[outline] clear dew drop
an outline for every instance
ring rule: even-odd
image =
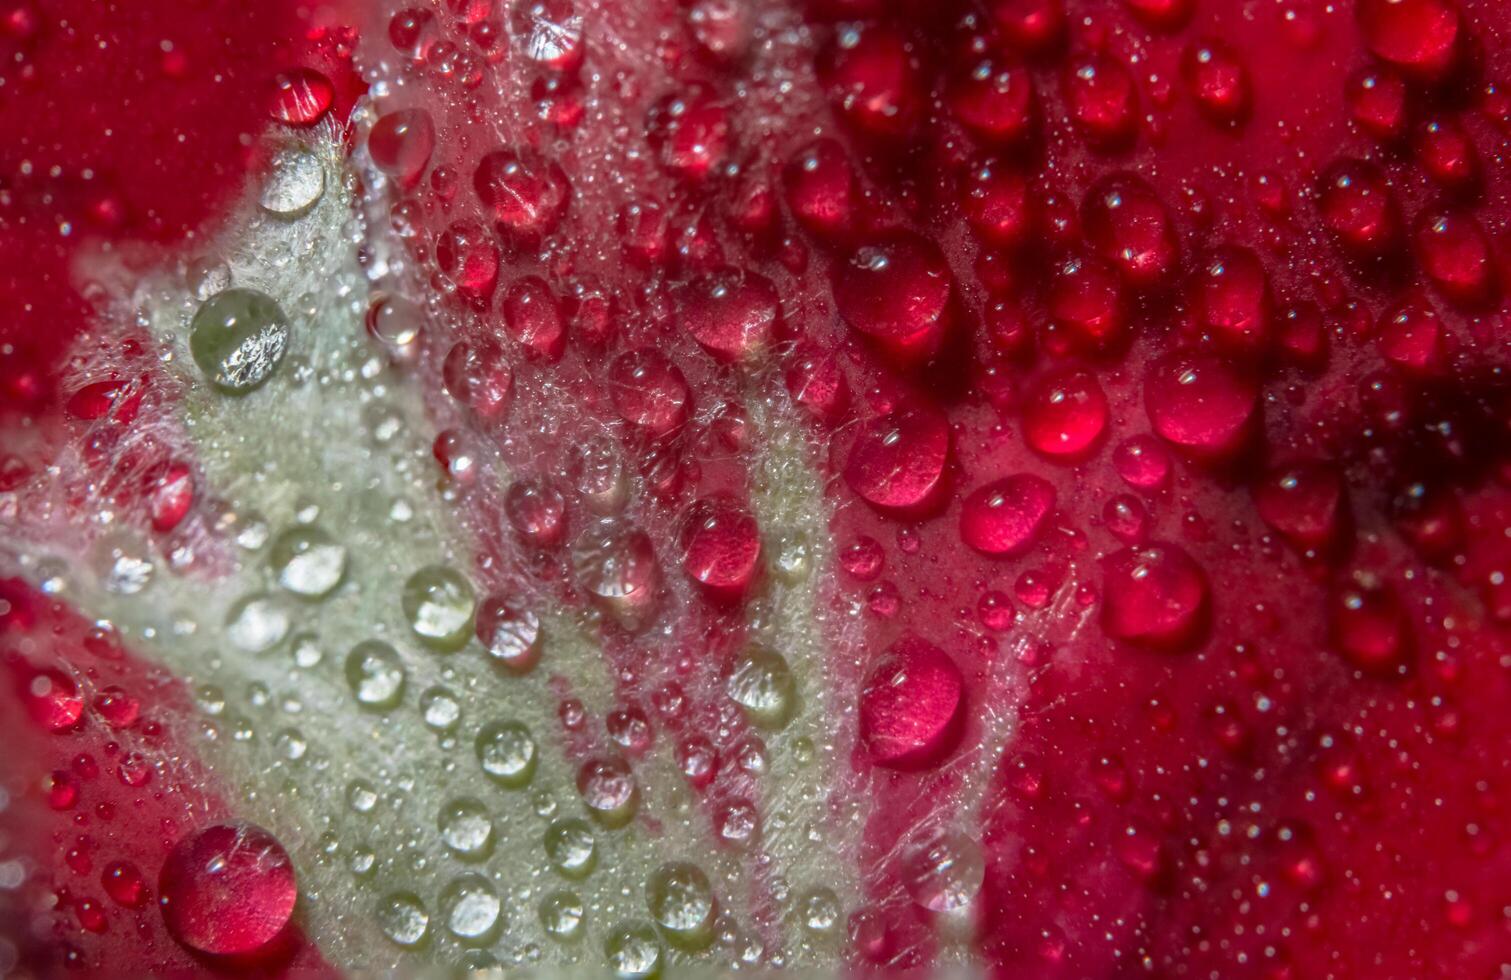
[[[702,948],[712,941],[716,903],[710,882],[702,870],[690,863],[674,862],[663,865],[652,874],[647,884],[647,901],[652,917],[672,942],[687,948]]]
[[[578,818],[563,818],[553,822],[545,832],[544,845],[547,856],[554,870],[563,876],[572,879],[581,879],[590,874],[597,865],[597,849],[596,838],[592,829],[586,822]]]
[[[288,219],[296,218],[309,212],[324,194],[326,183],[325,169],[318,155],[308,146],[295,144],[280,148],[273,156],[267,179],[260,194],[258,204],[263,210],[277,217]]]
[[[233,395],[246,394],[266,382],[281,362],[288,346],[290,330],[287,318],[277,303],[264,293],[244,288],[231,288],[216,294],[202,304],[191,320],[189,346],[193,359],[203,373],[222,393]]]
[[[583,901],[576,893],[568,891],[557,891],[546,896],[542,901],[539,908],[540,921],[547,935],[559,942],[570,942],[579,939],[583,932],[586,916],[586,911]]]
[[[347,550],[327,532],[316,526],[298,526],[285,531],[274,540],[269,553],[271,565],[279,585],[290,593],[305,599],[317,600],[327,596],[342,582],[347,564]]]
[[[348,655],[345,664],[346,679],[359,705],[370,710],[387,712],[398,706],[402,698],[408,676],[399,654],[391,645],[379,640],[368,640],[357,644]]]
[[[494,825],[486,806],[480,801],[470,798],[460,798],[448,802],[442,806],[438,820],[438,825],[442,842],[454,856],[467,861],[476,861],[484,859],[492,852],[494,844]]]
[[[980,846],[971,838],[957,831],[947,830],[928,835],[917,844],[905,859],[904,881],[910,895],[917,904],[933,912],[950,912],[967,906],[979,891],[984,881],[985,863]]]
[[[426,726],[437,733],[445,733],[454,730],[460,719],[462,711],[460,702],[453,692],[443,687],[433,687],[423,692],[420,698],[421,715]]]
[[[426,939],[429,929],[429,913],[420,898],[411,892],[399,891],[384,896],[378,903],[376,915],[379,927],[387,938],[397,945],[407,948],[417,947]]]
[[[254,594],[237,601],[228,612],[225,629],[226,638],[237,648],[252,653],[260,653],[270,649],[284,639],[291,627],[291,618],[288,610],[273,597],[265,594]]]
[[[663,950],[656,930],[649,923],[625,923],[615,927],[606,938],[604,948],[606,958],[614,976],[623,980],[637,980],[660,976],[663,964]]]
[[[476,874],[466,874],[452,880],[442,891],[439,897],[439,906],[446,931],[461,942],[474,945],[483,945],[494,939],[503,922],[502,904],[496,888],[485,878]]]
[[[473,632],[473,617],[476,603],[473,588],[466,578],[454,569],[445,566],[436,565],[423,568],[413,574],[405,584],[402,595],[402,604],[405,616],[414,634],[424,643],[437,651],[452,652],[465,645]]]
[[[487,725],[479,732],[476,742],[476,752],[479,763],[484,772],[498,783],[509,788],[521,788],[529,782],[536,768],[537,758],[536,744],[527,727],[517,722],[495,722]]]
[[[378,802],[378,795],[374,786],[365,780],[358,779],[352,781],[347,788],[347,802],[349,807],[354,813],[365,814],[372,812]]]
[[[841,908],[839,898],[833,890],[826,887],[816,887],[803,894],[796,903],[803,928],[812,935],[825,936],[833,934],[840,922]]]
[[[324,652],[319,640],[315,635],[308,633],[295,634],[290,643],[290,651],[296,667],[303,669],[309,669],[319,665],[324,657]]]
[[[744,709],[746,716],[754,725],[770,728],[780,728],[791,718],[796,702],[795,680],[787,662],[779,653],[762,647],[752,647],[743,654],[729,677],[727,688],[729,696]]]

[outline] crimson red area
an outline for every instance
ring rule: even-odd
[[[448,294],[461,326],[417,359],[439,429],[434,451],[478,528],[478,577],[492,601],[531,591],[600,610],[619,703],[591,718],[559,676],[561,732],[588,790],[624,790],[639,755],[666,738],[712,821],[761,801],[762,737],[728,701],[725,683],[744,642],[743,601],[763,584],[750,493],[764,447],[745,403],[787,393],[807,413],[832,517],[834,663],[821,679],[861,717],[836,800],[864,799],[863,905],[850,916],[849,956],[876,968],[926,967],[939,923],[911,897],[898,858],[920,825],[948,821],[979,830],[987,864],[970,940],[999,976],[1495,977],[1511,949],[1511,768],[1510,346],[1506,318],[1511,17],[1499,0],[1246,3],[1228,0],[988,0],[930,5],[831,0],[758,6],[768,48],[738,5],[577,3],[578,29],[529,35],[506,54],[487,2],[370,15],[366,29],[414,82],[375,153],[425,286]],[[268,79],[293,26],[265,7],[221,50],[223,5],[79,6],[69,23],[12,18],[6,81],[28,95],[1,103],[3,203],[9,405],[45,404],[48,363],[85,312],[64,277],[79,236],[174,243],[216,211],[245,171],[243,141],[270,111],[257,93],[272,83],[276,119],[305,126],[337,96],[305,71]],[[13,715],[41,745],[93,723],[72,676],[37,666]],[[520,479],[504,500],[462,463],[486,440]],[[173,81],[211,61],[228,71],[224,90]],[[77,38],[121,31],[104,58],[84,58]],[[180,477],[168,470],[160,513],[175,518]],[[104,718],[131,713],[114,694],[94,709]],[[117,869],[108,887],[135,897],[134,877]],[[760,829],[739,841],[759,867]],[[754,904],[774,924],[770,881]],[[769,353],[779,371],[741,373]],[[98,920],[74,901],[80,929]]]

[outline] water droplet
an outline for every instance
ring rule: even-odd
[[[429,913],[420,898],[411,892],[399,891],[387,895],[378,901],[376,916],[379,927],[387,938],[401,947],[412,948],[419,946],[427,936],[429,928]]]
[[[615,977],[621,980],[639,980],[660,976],[663,964],[663,953],[660,941],[655,929],[648,924],[621,924],[610,931],[605,941],[604,950],[607,961]]]
[[[515,673],[526,673],[539,661],[542,643],[541,626],[538,618],[533,612],[515,608],[503,596],[490,596],[480,604],[477,619],[477,636],[487,652],[501,665]]]
[[[571,942],[581,938],[586,918],[586,909],[580,897],[575,893],[568,891],[557,891],[548,895],[542,900],[539,910],[540,919],[546,934],[559,942]]]
[[[368,135],[368,149],[375,165],[405,188],[413,187],[423,173],[430,160],[435,144],[435,127],[430,113],[420,108],[410,108],[388,113],[378,119]]]
[[[691,863],[676,862],[663,865],[654,872],[647,884],[647,900],[652,917],[672,941],[685,948],[702,948],[713,940],[712,928],[716,905],[710,883],[703,871]]]
[[[728,679],[727,690],[731,699],[741,706],[749,720],[756,725],[769,728],[779,728],[786,724],[795,709],[797,700],[795,680],[787,661],[778,652],[762,647],[751,647],[740,657]]]
[[[1163,647],[1183,647],[1197,639],[1208,612],[1210,589],[1205,571],[1185,550],[1174,544],[1153,543],[1146,546],[1124,549],[1104,559],[1102,625],[1109,634],[1123,640]]]
[[[590,874],[597,865],[597,852],[596,839],[592,829],[585,821],[577,818],[563,818],[552,823],[545,832],[544,847],[552,866],[559,874],[572,879],[580,879]]]
[[[946,467],[950,457],[950,430],[944,414],[925,402],[905,406],[869,422],[862,428],[850,450],[843,471],[846,482],[857,495],[879,510],[906,515],[926,509],[936,501],[943,487]]]
[[[475,861],[485,859],[492,851],[494,839],[494,826],[490,815],[485,805],[476,799],[460,798],[444,804],[439,815],[438,824],[442,841],[453,854],[462,860]]]
[[[493,722],[483,727],[477,737],[475,747],[477,758],[484,772],[502,785],[511,788],[521,788],[531,780],[537,764],[537,751],[535,742],[527,727],[518,722]]]
[[[402,698],[407,679],[407,672],[398,653],[391,645],[379,640],[367,640],[356,645],[349,653],[344,666],[346,679],[359,705],[373,711],[388,711],[398,706]]]
[[[972,492],[962,504],[960,526],[961,539],[969,546],[982,554],[999,557],[1023,552],[1035,541],[1055,506],[1056,493],[1052,484],[1040,477],[1030,474],[1018,474],[988,484]]]
[[[406,581],[402,595],[403,611],[412,631],[427,645],[440,652],[452,652],[466,645],[473,634],[473,621],[475,598],[471,584],[462,574],[446,566],[434,565],[420,569]]]
[[[189,346],[192,357],[201,370],[220,391],[233,396],[248,393],[267,381],[281,362],[289,342],[290,328],[284,312],[271,297],[251,289],[233,288],[216,294],[202,304],[191,320]]]
[[[917,234],[901,234],[858,248],[835,273],[832,284],[835,303],[840,316],[853,329],[876,343],[887,355],[904,366],[918,366],[932,359],[944,344],[954,280],[947,263],[937,247]]]
[[[608,828],[622,827],[632,819],[638,806],[638,790],[634,776],[625,761],[614,758],[602,758],[589,761],[582,766],[577,777],[578,790],[594,819]]]
[[[826,887],[817,887],[807,892],[798,900],[797,909],[804,929],[813,934],[820,936],[826,936],[834,933],[839,924],[842,911],[839,899],[833,890]]]
[[[269,551],[269,559],[279,585],[294,594],[307,599],[321,599],[328,595],[339,585],[345,574],[347,561],[347,550],[320,527],[301,525],[285,531],[275,539]]]
[[[455,878],[440,892],[439,903],[442,919],[448,932],[464,944],[484,945],[492,941],[503,923],[502,904],[497,891],[487,879],[478,874],[467,874]]]
[[[166,927],[177,942],[198,952],[217,956],[249,954],[268,945],[286,928],[292,915],[297,897],[294,869],[285,850],[271,833],[249,824],[224,824],[207,827],[181,840],[165,860],[159,879],[159,902]]]
[[[258,199],[259,206],[270,214],[287,219],[297,218],[309,212],[323,195],[327,183],[324,165],[315,151],[305,145],[290,145],[279,149],[272,159],[270,171]]]
[[[916,636],[904,636],[878,658],[867,676],[860,693],[859,739],[876,765],[899,769],[916,769],[936,764],[954,745],[960,732],[965,697],[964,680],[956,663],[936,646]]]
[[[985,861],[980,846],[971,838],[957,831],[944,831],[928,835],[926,839],[916,845],[905,860],[904,879],[909,894],[917,904],[933,912],[950,912],[964,907],[970,903],[982,886],[985,873]]]
[[[263,593],[245,597],[234,604],[228,612],[225,630],[226,637],[237,648],[253,653],[260,653],[270,649],[285,638],[291,626],[291,617],[288,609],[274,597]]]

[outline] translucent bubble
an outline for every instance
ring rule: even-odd
[[[420,701],[422,717],[426,726],[437,732],[448,732],[453,730],[459,722],[461,714],[461,704],[453,692],[443,687],[434,687],[426,690],[421,696]]]
[[[407,674],[399,654],[391,645],[379,640],[368,640],[357,644],[348,655],[345,664],[345,674],[349,685],[358,703],[365,708],[377,711],[388,711],[396,707],[401,701],[407,678]]]
[[[779,728],[790,719],[796,700],[794,677],[786,660],[779,653],[760,647],[752,647],[743,654],[730,676],[727,685],[729,696],[744,709],[747,716],[753,724],[770,728]]]
[[[565,818],[553,822],[546,831],[544,841],[546,853],[554,869],[567,878],[580,879],[591,873],[597,862],[596,838],[591,827],[583,820],[576,818]]]
[[[245,288],[231,288],[218,293],[203,303],[191,321],[189,345],[192,357],[201,370],[221,392],[234,395],[245,394],[260,386],[271,376],[286,352],[290,333],[287,318],[276,302],[266,294]]]
[[[466,874],[453,880],[440,892],[439,903],[442,917],[448,932],[462,942],[470,944],[485,944],[493,939],[502,923],[502,905],[496,889],[486,878],[476,874]]]
[[[402,595],[403,610],[413,632],[427,645],[439,651],[449,652],[461,649],[472,635],[475,597],[471,584],[457,571],[445,566],[436,565],[423,568],[412,575],[405,584]]]
[[[815,935],[828,935],[833,933],[839,924],[841,913],[840,901],[834,891],[826,887],[817,887],[805,893],[797,903],[798,912],[804,929]]]
[[[653,873],[647,885],[647,900],[652,917],[673,942],[685,947],[700,948],[709,944],[713,937],[712,927],[715,911],[715,902],[710,882],[701,869],[691,863],[676,862],[662,865]]]
[[[615,758],[589,760],[578,774],[578,789],[592,816],[601,824],[610,828],[622,827],[631,820],[638,806],[638,790],[634,775],[623,760]]]
[[[378,801],[378,794],[372,784],[364,780],[359,779],[351,781],[347,790],[347,802],[352,811],[361,814],[371,813]]]
[[[301,633],[294,637],[290,645],[293,658],[296,666],[307,669],[317,666],[323,659],[324,653],[317,637],[309,633]]]
[[[554,939],[561,942],[569,942],[580,938],[583,931],[586,915],[584,904],[578,895],[569,891],[557,891],[545,897],[541,903],[539,910],[540,919],[545,932]]]
[[[656,930],[649,923],[627,923],[616,926],[606,938],[604,947],[607,961],[615,977],[625,980],[634,980],[659,976],[663,966],[663,951]]]
[[[512,788],[524,787],[533,775],[537,760],[536,745],[527,727],[517,722],[495,722],[487,725],[479,732],[476,743],[476,753],[480,764],[485,773],[504,786]]]
[[[439,815],[438,824],[442,841],[449,850],[460,859],[474,861],[483,859],[492,851],[494,840],[494,826],[490,815],[485,805],[476,799],[460,798],[444,804]]]
[[[916,845],[905,861],[904,882],[910,895],[920,906],[935,912],[947,912],[962,908],[971,902],[980,889],[984,880],[985,864],[980,846],[971,838],[960,832],[949,830],[929,835]]]
[[[410,948],[419,946],[428,934],[429,914],[421,899],[411,892],[401,891],[388,894],[379,901],[376,913],[378,925],[386,937],[399,946]]]
[[[325,169],[318,155],[311,148],[301,145],[290,145],[279,149],[273,157],[268,175],[259,197],[259,205],[264,211],[282,218],[296,218],[308,212],[319,200],[324,193],[326,182]]]
[[[340,583],[345,573],[347,561],[346,549],[321,528],[310,526],[299,526],[287,530],[275,540],[270,550],[270,562],[279,585],[291,593],[306,599],[320,599],[331,593]]]
[[[265,594],[256,594],[245,597],[234,604],[228,612],[225,630],[226,637],[236,647],[247,652],[258,653],[268,650],[284,639],[290,629],[291,619],[288,610],[274,598]]]

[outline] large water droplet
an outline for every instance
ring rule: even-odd
[[[206,828],[181,840],[165,860],[159,878],[159,901],[166,926],[176,940],[195,951],[216,956],[249,954],[270,944],[288,925],[298,895],[293,867],[284,848],[269,832],[249,824],[222,824]]]
[[[233,288],[216,294],[201,305],[191,321],[189,345],[192,357],[201,370],[221,392],[236,395],[245,394],[260,386],[272,375],[286,352],[290,331],[286,315],[271,297],[251,289]]]

